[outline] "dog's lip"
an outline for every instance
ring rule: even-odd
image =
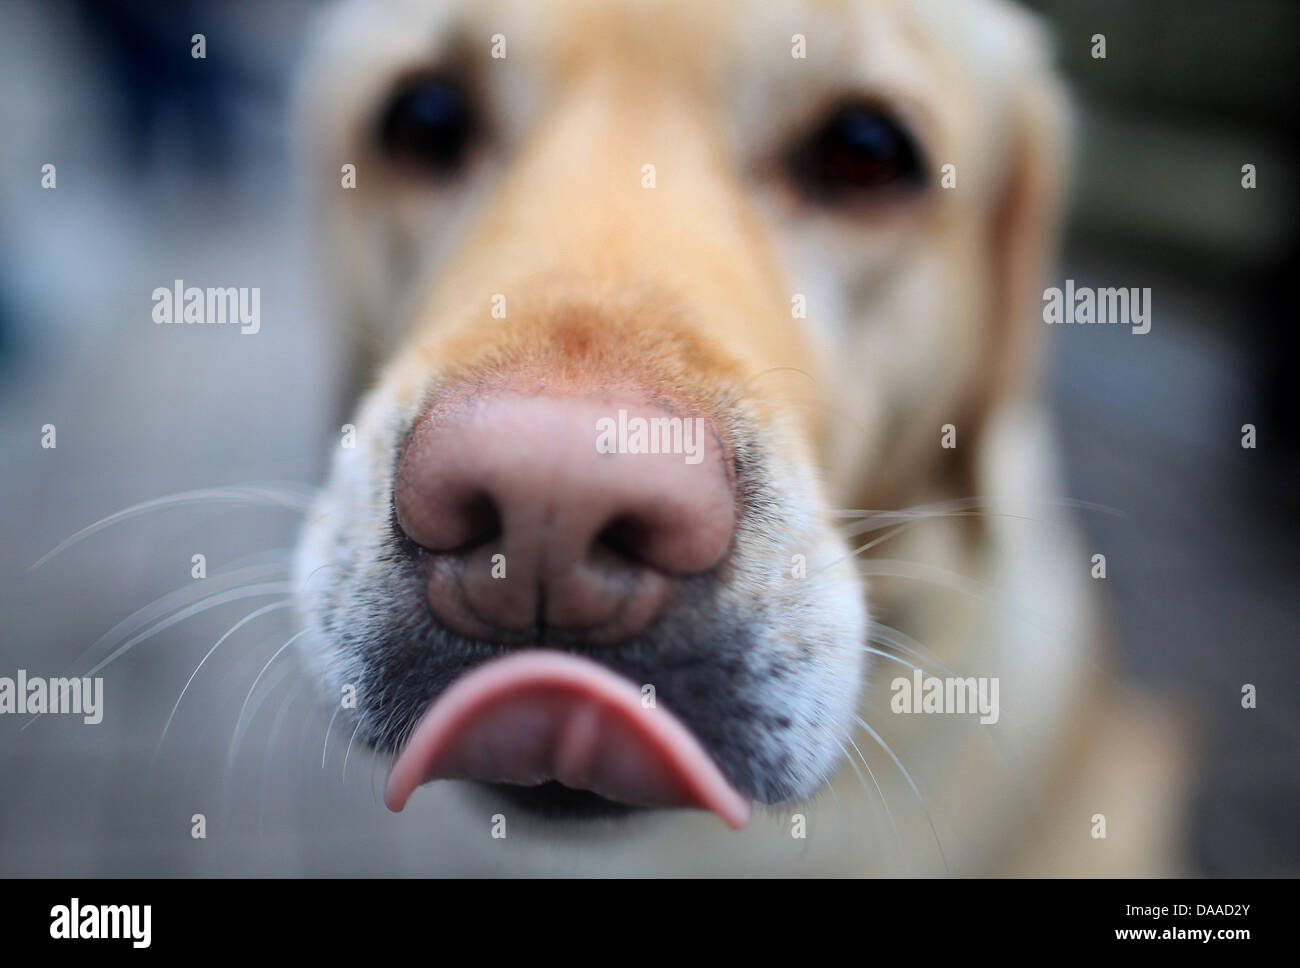
[[[531,650],[489,661],[451,686],[425,713],[393,765],[386,785],[385,802],[392,811],[401,811],[416,787],[434,779],[455,778],[531,785],[551,780],[637,806],[708,808],[736,830],[748,823],[752,804],[730,784],[696,738],[676,717],[658,704],[646,708],[638,686],[594,661],[558,651]]]

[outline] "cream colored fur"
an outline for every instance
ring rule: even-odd
[[[811,801],[776,805],[735,834],[709,815],[662,813],[608,827],[561,828],[519,817],[506,845],[490,840],[484,804],[451,784],[436,784],[416,797],[432,823],[463,826],[499,870],[570,873],[950,873],[1153,874],[1176,869],[1179,750],[1167,717],[1122,690],[1107,662],[1106,627],[1074,516],[1066,503],[1037,374],[1038,294],[1052,260],[1069,159],[1068,106],[1050,69],[1047,41],[1027,15],[997,0],[856,0],[852,2],[465,2],[345,2],[321,27],[304,91],[307,159],[338,321],[354,334],[366,386],[356,451],[340,456],[299,554],[303,577],[330,563],[334,541],[369,542],[385,508],[357,506],[391,468],[393,447],[433,375],[452,380],[489,346],[509,348],[543,317],[496,329],[482,323],[491,294],[505,291],[519,311],[581,292],[614,314],[627,284],[670,293],[724,362],[685,370],[686,382],[744,378],[771,445],[789,468],[788,491],[823,535],[838,509],[917,507],[966,500],[967,517],[932,517],[907,526],[860,557],[862,581],[836,578],[816,606],[852,635],[864,601],[879,638],[838,643],[842,683],[863,675],[857,711],[894,753],[856,725],[833,774]],[[811,212],[790,195],[773,160],[782,145],[845,90],[881,98],[914,124],[934,165],[956,165],[956,188],[931,187],[920,202],[853,218]],[[437,63],[460,45],[474,53],[493,116],[493,138],[459,183],[442,187],[394,178],[367,140],[368,124],[387,90],[406,71]],[[930,672],[1000,677],[1001,721],[982,726],[968,716],[891,714],[889,682],[919,660]],[[849,552],[882,532],[807,551],[827,567],[848,568]],[[308,653],[317,671],[340,664],[327,641]],[[339,167],[357,165],[358,189],[339,188]],[[807,297],[808,320],[790,319],[791,294]],[[493,34],[507,38],[506,59],[487,59]],[[658,188],[640,187],[642,164],[656,165]],[[956,451],[940,448],[942,425],[956,427]],[[808,58],[791,58],[792,35],[805,35]],[[1094,838],[1094,814],[1106,815],[1107,838]],[[791,836],[801,814],[808,837]]]

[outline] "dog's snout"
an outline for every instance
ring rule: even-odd
[[[506,393],[479,396],[450,408],[435,408],[417,423],[399,461],[393,494],[398,523],[407,536],[431,553],[427,593],[430,605],[442,621],[459,632],[478,638],[535,640],[539,634],[576,632],[592,643],[613,643],[641,633],[667,605],[677,579],[708,570],[723,561],[731,542],[735,517],[733,487],[720,442],[707,419],[680,416],[647,404],[617,404],[582,396],[527,396]]]

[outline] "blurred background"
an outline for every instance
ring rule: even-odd
[[[316,3],[223,0],[4,0],[0,8],[0,470],[0,674],[84,671],[136,636],[141,642],[112,661],[112,695],[167,698],[120,711],[92,731],[67,718],[0,717],[0,875],[419,873],[477,869],[456,844],[391,835],[427,821],[427,808],[392,818],[377,806],[375,765],[332,736],[288,662],[266,662],[295,629],[282,603],[296,510],[318,480],[338,423],[327,390],[349,348],[324,338],[300,231],[286,115],[295,63]],[[1153,330],[1138,341],[1125,329],[1052,328],[1049,390],[1063,435],[1071,498],[1120,510],[1123,516],[1083,513],[1092,546],[1105,554],[1123,675],[1195,715],[1198,764],[1186,825],[1189,873],[1300,873],[1300,539],[1300,442],[1294,302],[1297,190],[1295,51],[1300,10],[1290,0],[1033,0],[1053,29],[1080,114],[1080,146],[1067,247],[1052,284],[1152,286]],[[253,341],[219,327],[154,327],[149,293],[176,280],[261,288],[263,330]],[[81,541],[34,572],[27,567],[80,527],[163,494],[205,490],[187,503],[150,509]],[[267,609],[202,664],[162,738],[173,700],[213,642],[252,608]],[[206,841],[187,836],[193,812],[224,833]],[[193,555],[204,554],[209,575],[199,594],[191,577]],[[1241,708],[1242,684],[1257,686],[1258,708]],[[205,34],[207,59],[190,57],[192,34]],[[1242,164],[1256,165],[1258,188],[1242,189]],[[1257,426],[1257,449],[1240,447],[1244,423]],[[41,448],[43,425],[56,425],[57,448]],[[213,606],[169,626],[169,618],[198,603]],[[1106,35],[1106,59],[1091,57],[1093,34]],[[41,187],[45,164],[55,165],[56,189]]]

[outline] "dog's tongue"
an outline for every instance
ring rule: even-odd
[[[401,811],[417,786],[434,779],[470,779],[528,785],[555,780],[571,788],[589,790],[612,800],[635,805],[693,807],[712,810],[734,829],[746,825],[751,803],[732,787],[702,747],[682,723],[663,708],[644,708],[638,687],[597,663],[565,653],[529,650],[486,663],[449,688],[424,715],[392,767],[384,798],[391,810]]]

